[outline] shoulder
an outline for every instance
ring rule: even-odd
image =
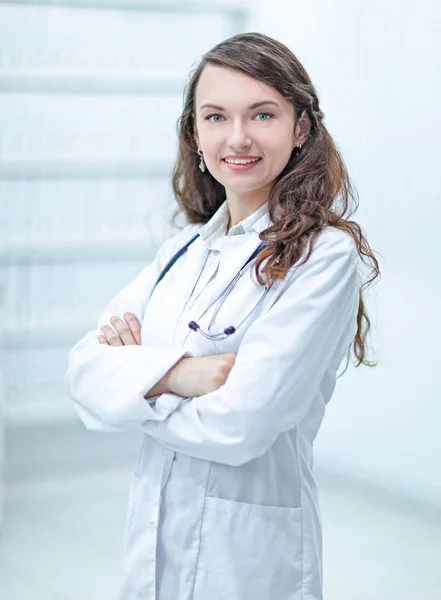
[[[184,244],[197,234],[204,224],[190,223],[185,225],[182,229],[176,231],[168,238],[167,243],[168,241],[172,247],[177,247],[184,243]]]
[[[173,257],[175,253],[182,249],[198,232],[204,224],[195,224],[191,223],[186,225],[180,230],[171,234],[161,245],[157,253],[157,259],[161,268]]]
[[[314,240],[310,254],[305,262],[305,258],[309,252],[310,244],[307,244],[300,258],[290,269],[282,284],[280,284],[281,290],[285,290],[293,285],[297,286],[302,281],[310,281],[313,286],[320,285],[329,286],[342,280],[351,279],[356,280],[358,265],[358,255],[356,243],[351,235],[338,228],[326,226]]]
[[[353,237],[345,231],[332,226],[326,226],[314,240],[309,258],[303,263],[304,257],[309,253],[309,243],[305,249],[301,257],[298,262],[298,268],[302,271],[315,271],[319,270],[331,277],[333,274],[338,277],[342,271],[349,271],[353,272],[357,271],[359,264],[359,257],[357,245]],[[296,264],[292,269],[296,270]]]
[[[343,230],[332,226],[327,226],[320,232],[315,241],[312,253],[318,256],[332,255],[335,259],[338,256],[355,260],[358,255],[357,246],[354,239],[350,234]]]

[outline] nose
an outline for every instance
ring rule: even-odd
[[[248,132],[242,121],[239,119],[232,124],[232,128],[228,138],[228,145],[232,148],[247,148],[251,146],[251,140]]]

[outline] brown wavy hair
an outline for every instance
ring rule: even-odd
[[[353,237],[360,257],[369,270],[369,276],[360,288],[357,321],[358,328],[352,344],[357,367],[362,363],[367,366],[377,365],[366,358],[366,338],[371,326],[363,300],[363,289],[374,281],[380,274],[378,263],[359,225],[348,219],[358,208],[358,195],[351,182],[342,156],[323,122],[324,115],[319,106],[318,95],[305,69],[293,53],[283,44],[261,33],[242,33],[225,40],[206,53],[191,72],[184,93],[184,106],[177,125],[179,144],[172,180],[173,192],[178,203],[176,214],[184,213],[188,223],[206,223],[226,199],[225,187],[206,170],[203,174],[198,167],[199,159],[194,133],[195,115],[195,92],[202,71],[207,64],[235,69],[267,84],[293,103],[296,118],[306,110],[311,122],[310,134],[299,153],[295,148],[286,166],[273,183],[268,202],[269,216],[273,224],[260,234],[260,239],[270,244],[260,253],[255,266],[257,279],[261,285],[271,286],[276,279],[284,277],[293,265],[308,261],[316,238],[327,225],[343,230]],[[298,262],[307,246],[307,252],[303,261]]]

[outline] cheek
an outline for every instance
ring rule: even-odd
[[[204,146],[204,158],[207,165],[211,170],[218,170],[220,166],[220,162],[222,155],[223,146],[214,139],[210,139],[210,141],[207,141]]]
[[[199,132],[200,138],[200,143],[204,150],[204,154],[208,157],[215,158],[219,152],[225,142],[224,137],[219,129],[202,127]]]
[[[272,150],[270,165],[272,171],[279,173],[284,169],[290,158],[292,153],[293,147],[291,140],[287,140],[286,143],[275,146]]]
[[[293,137],[286,134],[286,131],[275,131],[262,142],[264,151],[267,155],[271,157],[278,158],[289,157],[292,151],[293,145]]]

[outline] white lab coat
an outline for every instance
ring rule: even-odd
[[[214,300],[260,243],[258,234],[271,224],[266,214],[246,234],[226,240],[216,278],[185,314],[181,314],[209,252],[200,237],[192,244],[149,297],[159,273],[171,256],[203,227],[191,224],[163,245],[152,263],[110,302],[100,319],[96,330],[89,332],[70,352],[66,383],[79,415],[88,429],[96,431],[144,430],[143,443],[133,476],[126,522],[124,582],[119,600],[322,600],[322,542],[317,490],[312,470],[312,445],[335,386],[337,371],[356,332],[359,287],[358,256],[354,242],[347,234],[329,226],[320,234],[307,264],[292,268],[285,280],[279,280],[237,332],[224,341],[212,342],[187,327],[193,319],[206,329],[212,311],[200,319],[203,309]],[[191,399],[165,394],[147,403],[143,395],[183,356],[199,356],[225,352],[237,352],[236,362],[225,385],[214,392]],[[242,277],[225,302],[215,323],[218,330],[241,321],[264,292],[250,271]],[[99,344],[96,338],[113,313],[122,317],[126,311],[134,313],[142,323],[142,346],[113,347]],[[226,215],[225,203],[204,228]]]

